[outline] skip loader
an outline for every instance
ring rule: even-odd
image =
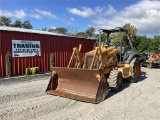
[[[51,70],[52,74],[47,88],[46,91],[48,94],[61,96],[76,100],[94,103],[99,103],[103,101],[106,97],[108,94],[110,90],[117,91],[121,89],[123,82],[124,79],[128,79],[132,82],[137,82],[140,76],[141,69],[140,66],[139,55],[131,50],[126,52],[122,58],[122,44],[121,33],[124,32],[127,36],[129,43],[132,49],[132,44],[127,30],[124,28],[118,27],[114,29],[105,30],[107,29],[100,29],[99,40],[97,40],[97,44],[94,49],[88,52],[86,52],[84,57],[80,56],[81,45],[78,47],[73,48],[73,52],[68,65],[67,67],[51,67]],[[111,33],[119,33],[120,41],[119,50],[113,45],[112,44],[108,44],[107,41],[108,40]],[[103,42],[101,42],[101,36],[102,32],[106,34],[107,34],[106,40]],[[71,66],[74,64],[74,67]]]

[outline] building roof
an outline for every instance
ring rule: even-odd
[[[12,27],[0,26],[0,30],[7,31],[14,31],[19,32],[32,33],[42,34],[49,35],[62,36],[67,36],[69,35],[60,34],[51,32],[38,30],[28,29],[22,28]]]
[[[47,35],[61,36],[72,37],[76,38],[74,37],[76,36],[71,36],[63,34],[55,33],[46,31],[36,30],[30,29],[20,28],[14,27],[0,26],[0,31],[9,31],[20,32],[29,33],[33,33]],[[83,38],[85,39],[96,40],[95,38]],[[79,38],[81,37],[76,37]]]

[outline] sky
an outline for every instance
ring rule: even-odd
[[[160,0],[0,0],[0,16],[5,16],[11,18],[13,23],[16,20],[20,20],[22,21],[29,20],[35,30],[36,29],[40,30],[43,28],[52,28],[63,27],[68,29],[71,33],[83,32],[90,27],[96,28],[96,30],[101,29],[110,29],[118,27],[122,27],[124,24],[129,23],[137,28],[137,34],[142,35],[160,35]]]

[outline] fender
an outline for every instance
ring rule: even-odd
[[[141,56],[137,53],[132,51],[129,51],[125,53],[124,57],[123,61],[124,59],[124,62],[129,64],[132,60],[133,59],[136,57],[140,57]]]

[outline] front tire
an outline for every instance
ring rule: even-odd
[[[111,72],[109,76],[110,79],[108,83],[109,84],[109,88],[113,91],[118,91],[122,88],[123,80],[122,74],[121,71],[115,70],[111,71]]]

